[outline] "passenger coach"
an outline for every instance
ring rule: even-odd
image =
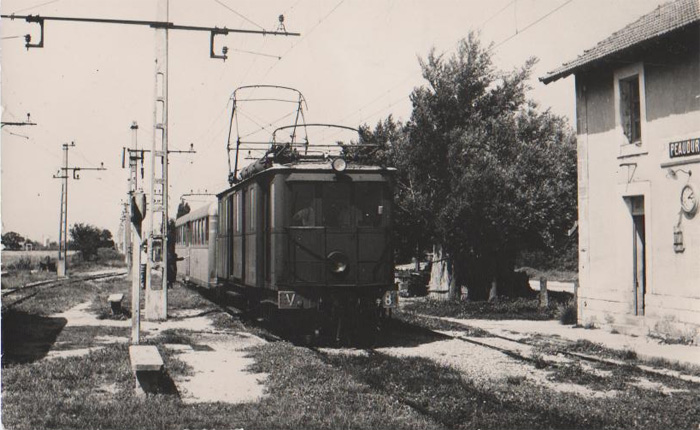
[[[218,219],[218,206],[216,202],[188,213],[176,220],[176,236],[175,251],[177,255],[177,274],[181,279],[206,287],[213,287],[217,285],[215,261],[215,242]]]

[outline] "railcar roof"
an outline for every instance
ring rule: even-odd
[[[324,172],[331,173],[335,172],[328,161],[322,161],[307,161],[284,164],[274,164],[270,167],[240,182],[233,186],[228,188],[217,194],[218,198],[238,186],[264,174],[270,174],[271,172],[290,171],[303,171]],[[348,163],[347,168],[343,173],[378,172],[383,172],[392,173],[398,169],[391,167],[384,167],[373,165],[365,165]]]
[[[211,211],[218,211],[218,202],[214,202],[205,205],[194,210],[184,215],[176,220],[176,225],[178,226],[183,224],[189,221],[207,217],[209,215],[216,214]]]

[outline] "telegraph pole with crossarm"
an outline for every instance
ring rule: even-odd
[[[68,211],[68,179],[80,180],[79,172],[87,170],[97,171],[106,170],[102,162],[99,168],[85,167],[68,167],[68,153],[70,148],[75,147],[75,142],[69,144],[65,143],[62,145],[64,154],[63,157],[63,165],[53,177],[56,179],[62,179],[61,206],[59,233],[59,243],[57,267],[57,277],[67,277],[67,261]],[[69,175],[68,171],[72,171],[72,175]]]

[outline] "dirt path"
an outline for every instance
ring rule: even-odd
[[[167,321],[160,322],[142,321],[142,333],[143,339],[151,338],[167,330],[185,330],[196,338],[196,345],[165,344],[165,347],[175,352],[177,357],[190,367],[189,375],[175,377],[174,381],[184,403],[216,402],[231,403],[240,403],[255,402],[263,396],[264,384],[267,375],[252,373],[247,369],[255,362],[245,353],[247,348],[264,343],[264,340],[245,332],[226,331],[218,330],[212,323],[212,317],[221,312],[203,312],[197,308],[192,310],[174,310]],[[86,302],[78,305],[64,312],[51,316],[55,318],[62,318],[67,321],[65,327],[131,327],[131,320],[99,319],[89,311],[90,303]],[[84,356],[109,344],[130,342],[128,336],[104,336],[94,338],[95,347],[83,348],[50,350],[45,359],[53,359],[67,357]]]
[[[268,375],[260,373],[253,373],[247,369],[255,363],[248,355],[244,349],[265,343],[263,339],[244,333],[236,333],[229,335],[204,335],[198,338],[198,345],[194,348],[189,345],[165,345],[178,352],[178,357],[193,369],[193,375],[174,379],[180,393],[181,399],[186,403],[220,402],[229,403],[245,403],[258,401],[263,395],[264,382]]]

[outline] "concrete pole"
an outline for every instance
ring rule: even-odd
[[[148,209],[149,231],[145,300],[146,312],[146,318],[150,320],[167,320],[167,227],[168,185],[167,181],[168,155],[168,36],[167,27],[163,28],[157,27],[155,31],[155,94],[153,137],[151,156],[152,163],[150,204]],[[157,0],[157,20],[168,22],[169,16],[169,0]],[[154,285],[152,281],[152,269],[157,269],[161,274],[161,286]]]
[[[61,184],[60,212],[60,214],[58,244],[57,271],[57,277],[65,277],[65,263],[63,251],[63,230],[64,206],[65,184],[65,180]]]
[[[125,211],[123,225],[124,230],[123,245],[123,251],[125,255],[125,261],[127,268],[127,273],[129,277],[132,270],[132,260],[131,237],[132,235],[131,231],[130,212],[130,203],[125,205]],[[131,193],[126,196],[130,199]]]
[[[67,221],[68,215],[68,151],[71,145],[67,144],[63,144],[63,148],[64,154],[63,158],[64,164],[64,169],[62,169],[62,177],[63,181],[62,188],[61,217],[61,223],[59,233],[59,249],[57,267],[57,277],[67,277],[67,247],[68,225]]]
[[[132,285],[132,327],[131,336],[132,344],[139,344],[140,340],[140,302],[141,296],[140,294],[142,281],[140,277],[141,259],[141,237],[136,229],[134,229],[133,240],[131,244],[132,261],[132,265],[130,269]]]

